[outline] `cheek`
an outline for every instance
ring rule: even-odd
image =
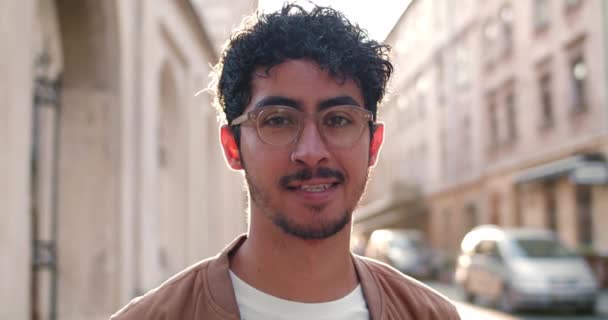
[[[264,145],[257,138],[255,131],[250,128],[243,128],[241,132],[240,141],[240,145],[241,155],[245,162],[249,167],[258,165],[258,159],[264,153],[263,149]]]
[[[288,157],[285,151],[274,148],[270,148],[265,144],[255,139],[251,139],[251,137],[243,137],[241,140],[241,157],[242,157],[245,169],[250,176],[258,178],[255,180],[278,180],[277,175],[279,175],[286,162],[288,165]]]
[[[358,146],[353,149],[348,149],[340,152],[339,157],[341,160],[341,166],[347,171],[346,174],[353,179],[359,179],[366,176],[369,166],[369,149],[365,146]]]

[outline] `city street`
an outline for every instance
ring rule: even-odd
[[[598,312],[594,315],[577,315],[571,312],[562,312],[552,313],[546,312],[509,314],[502,312],[488,306],[474,305],[465,302],[463,297],[458,288],[454,286],[436,282],[427,282],[426,284],[445,295],[454,301],[460,314],[462,320],[475,320],[479,319],[498,320],[593,320],[608,319],[608,296],[605,292],[598,302]]]

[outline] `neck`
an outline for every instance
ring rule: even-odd
[[[307,240],[286,234],[276,226],[269,230],[257,230],[256,225],[250,225],[248,238],[236,252],[231,260],[231,269],[244,281],[262,291],[277,297],[294,301],[314,303],[336,300],[344,296],[353,290],[358,282],[349,248],[350,224],[342,230],[329,238],[318,240]]]

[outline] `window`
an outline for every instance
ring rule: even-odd
[[[445,102],[444,79],[445,75],[444,66],[444,62],[443,58],[440,54],[437,58],[436,63],[436,69],[437,67],[436,76],[436,83],[437,101],[437,105],[440,107],[444,106]]]
[[[423,76],[419,76],[416,82],[415,91],[415,97],[414,97],[416,105],[416,114],[415,116],[418,121],[424,119],[427,106],[427,102],[426,93],[429,89],[429,79],[424,74]]]
[[[445,180],[448,176],[448,163],[449,159],[448,150],[447,131],[446,128],[441,128],[439,133],[440,153],[439,159],[440,163],[440,169],[441,175]]]
[[[552,92],[552,80],[550,72],[546,72],[540,76],[538,81],[540,101],[541,111],[541,122],[540,124],[543,128],[552,126],[554,119],[553,103]]]
[[[574,55],[570,61],[570,80],[571,102],[572,107],[573,111],[577,112],[581,112],[587,110],[586,87],[586,82],[588,74],[588,70],[583,55],[579,53],[579,54]]]
[[[507,142],[514,142],[517,138],[517,114],[516,109],[515,94],[509,91],[505,97],[505,104],[507,120],[507,126],[508,131],[507,136]]]
[[[424,119],[425,115],[426,104],[426,100],[424,92],[419,92],[418,94],[417,101],[418,99],[417,114],[417,119],[420,120]]]
[[[413,150],[415,150],[414,154],[416,155],[415,168],[417,168],[415,171],[415,182],[421,186],[425,186],[428,174],[427,175],[428,161],[428,150],[427,146],[424,141],[420,141],[417,147]]]
[[[486,68],[491,68],[494,63],[496,58],[495,53],[495,49],[497,41],[498,35],[498,28],[495,22],[491,20],[489,20],[484,23],[482,31],[482,37],[483,59],[485,63]]]
[[[512,51],[514,39],[513,38],[513,9],[509,6],[504,6],[500,11],[499,15],[501,26],[502,40],[501,38],[502,48],[502,55],[505,56],[509,55]]]
[[[570,258],[574,256],[574,254],[560,243],[557,239],[551,239],[531,237],[527,238],[523,237],[514,241],[514,246],[512,247],[518,249],[516,252],[521,256],[533,258]]]
[[[468,48],[466,39],[463,39],[461,43],[457,45],[456,50],[455,56],[456,64],[456,82],[457,86],[462,87],[468,86],[470,79],[470,53]]]
[[[461,173],[465,173],[471,170],[472,166],[472,147],[471,128],[471,124],[469,116],[465,116],[462,120],[462,125],[460,135],[461,133],[461,142],[462,148],[460,148],[461,155],[460,164]]]
[[[494,149],[498,146],[499,142],[499,132],[498,121],[497,106],[494,94],[490,94],[488,98],[488,120],[490,135],[490,149]]]
[[[533,24],[536,30],[543,29],[548,26],[550,17],[549,12],[549,0],[534,0],[533,5],[534,20]]]

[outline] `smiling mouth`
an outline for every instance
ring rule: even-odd
[[[299,188],[302,190],[308,192],[321,192],[326,190],[330,188],[334,184],[318,184],[316,185],[303,185]]]
[[[322,192],[334,187],[336,187],[339,183],[335,182],[337,183],[314,184],[308,184],[296,186],[287,186],[287,189],[291,191],[301,191],[315,193]]]

